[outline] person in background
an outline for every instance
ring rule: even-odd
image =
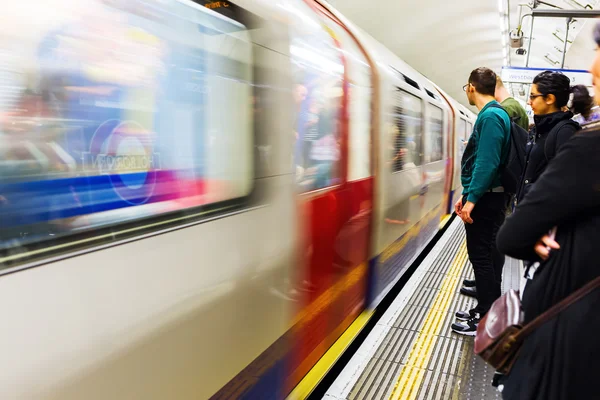
[[[508,113],[512,120],[513,120],[520,126],[527,131],[529,130],[529,119],[525,110],[518,101],[511,97],[508,91],[501,80],[500,76],[497,76],[496,81],[496,85],[494,97]]]
[[[562,107],[566,106],[571,92],[570,85],[570,79],[565,75],[559,72],[549,71],[544,71],[534,78],[529,98],[528,104],[532,107],[535,125],[530,133],[534,141],[527,147],[526,162],[526,167],[517,192],[517,203],[522,200],[525,195],[543,172],[551,159],[556,155],[561,146],[575,134],[580,128],[579,124],[572,120],[574,114],[569,111],[561,111]]]
[[[598,121],[600,121],[600,109],[594,105],[594,99],[590,96],[589,91],[586,86],[580,84],[572,87],[571,90],[573,96],[570,105],[570,110],[576,115],[572,118],[582,126]]]
[[[525,260],[536,259],[541,262],[534,276],[523,292],[522,305],[525,325],[571,294],[600,276],[600,188],[600,129],[596,127],[574,136],[562,148],[499,231],[497,241],[499,250],[512,257]],[[502,379],[504,400],[525,400],[600,399],[600,388],[597,381],[600,376],[600,319],[597,312],[600,307],[600,289],[595,289],[534,330],[523,342],[510,373]],[[596,102],[600,101],[600,51],[597,51],[591,70],[594,80]],[[600,23],[594,30],[594,40],[600,47]],[[554,239],[547,233],[552,230],[556,233]]]
[[[488,68],[478,68],[473,70],[464,89],[470,104],[475,106],[480,110],[467,146],[463,154],[461,165],[461,182],[464,189],[463,195],[455,205],[455,212],[465,223],[468,256],[473,266],[476,284],[477,305],[474,309],[456,312],[456,318],[465,322],[454,322],[451,327],[454,332],[465,335],[475,336],[479,321],[488,311],[492,304],[501,294],[501,284],[504,255],[497,251],[495,244],[497,232],[504,220],[509,197],[502,186],[500,179],[502,166],[506,161],[509,154],[511,122],[508,114],[495,99],[496,74]]]

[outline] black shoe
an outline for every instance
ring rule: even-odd
[[[476,281],[474,280],[465,279],[464,281],[463,279],[463,286],[468,287],[475,287],[476,285]]]
[[[452,324],[451,327],[452,331],[459,334],[470,336],[475,336],[477,331],[477,327],[480,320],[478,312],[474,317],[464,322],[457,322]]]
[[[475,316],[476,313],[474,308],[470,310],[466,311],[457,311],[455,314],[456,319],[460,320],[461,321],[467,321]]]
[[[501,380],[504,376],[504,375],[496,371],[494,374],[492,382],[492,386],[494,387],[498,387],[501,381]]]
[[[460,293],[464,295],[476,298],[477,296],[476,288],[471,288],[463,287],[460,289]]]

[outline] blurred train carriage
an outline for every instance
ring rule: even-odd
[[[472,114],[325,3],[308,0],[261,1],[113,0],[26,0],[6,6],[7,24],[0,27],[0,269],[0,301],[4,323],[0,332],[3,374],[0,398],[138,398],[284,398],[363,311],[374,308],[432,238],[460,190],[458,160],[473,120]]]

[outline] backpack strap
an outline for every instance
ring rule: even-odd
[[[581,129],[578,123],[570,119],[568,119],[560,122],[549,132],[544,145],[544,154],[547,162],[548,162],[555,157],[557,150],[557,140],[558,132],[564,127],[568,125],[575,125],[577,130]]]
[[[493,103],[489,105],[491,106],[490,107],[501,109],[504,110],[508,115],[508,112],[504,107],[503,108],[501,104],[497,103]],[[510,119],[510,114],[509,117]]]
[[[501,109],[506,112],[509,118],[509,120],[511,123],[513,122],[518,124],[518,122],[520,118],[520,116],[517,116],[511,117],[509,113],[502,105],[498,103],[493,103],[495,104],[490,104],[490,107]]]
[[[517,121],[518,117],[512,118],[508,112],[501,104],[496,102],[489,105],[491,107],[503,110],[507,115],[509,118],[509,130],[508,134],[509,146],[509,150],[507,154],[505,156],[504,162],[501,161],[500,170],[501,171],[505,168],[507,163],[508,163],[509,159],[510,148],[512,139],[512,130],[513,130],[512,126],[513,124],[517,124],[518,126]]]

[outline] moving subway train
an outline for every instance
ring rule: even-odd
[[[346,329],[365,311],[375,307],[429,242],[460,192],[459,159],[472,127],[474,115],[326,4],[314,0],[236,1],[141,0],[24,0],[3,6],[4,23],[0,27],[0,301],[3,322],[0,331],[0,399],[179,399],[226,398],[280,399],[286,397]]]

